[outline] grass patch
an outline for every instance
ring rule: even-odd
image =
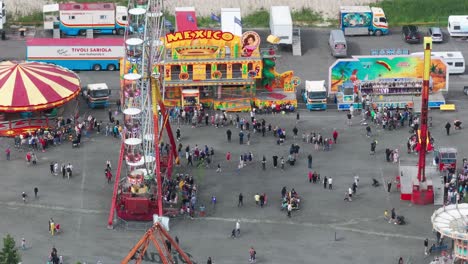
[[[247,28],[260,27],[269,27],[269,21],[270,17],[269,15],[269,11],[268,11],[264,9],[260,9],[242,18],[242,21],[243,27]]]
[[[323,21],[321,14],[310,9],[304,8],[303,8],[299,10],[293,10],[291,14],[292,18],[294,24],[303,25],[309,26],[319,22]]]
[[[404,24],[419,24],[424,25],[424,24],[440,26],[446,26],[448,22],[448,15],[466,15],[468,12],[468,1],[456,0],[383,0],[373,6],[378,6],[383,8],[387,18],[391,27],[396,26],[400,26]]]

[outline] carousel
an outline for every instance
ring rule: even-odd
[[[54,126],[51,120],[58,116],[60,107],[76,98],[80,91],[80,79],[75,73],[67,69],[55,65],[35,62],[24,62],[6,61],[0,63],[0,136],[5,136],[12,137],[24,133],[47,127]],[[76,100],[75,110],[78,103]]]

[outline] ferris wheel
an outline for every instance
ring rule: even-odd
[[[173,159],[177,156],[176,148],[169,122],[165,122],[167,115],[160,93],[164,90],[164,83],[159,73],[164,54],[164,29],[163,0],[129,0],[128,13],[128,25],[125,35],[125,57],[122,65],[123,73],[121,77],[121,98],[124,117],[123,123],[122,144],[115,185],[112,205],[115,209],[119,218],[126,220],[152,220],[154,213],[163,217],[162,187],[165,177],[171,173]],[[166,128],[171,145],[171,150],[168,156],[162,157],[160,151],[160,145],[162,134],[161,128]],[[122,170],[126,170],[125,176],[118,180]],[[109,226],[113,220],[109,215]]]

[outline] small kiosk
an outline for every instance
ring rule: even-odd
[[[200,94],[198,89],[182,89],[182,106],[185,107],[198,107],[200,102]]]

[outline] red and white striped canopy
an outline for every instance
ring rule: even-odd
[[[62,67],[50,64],[34,62],[20,62],[6,61],[0,63],[0,112],[19,112],[45,110],[59,106],[75,98],[81,90],[79,77],[73,72]]]

